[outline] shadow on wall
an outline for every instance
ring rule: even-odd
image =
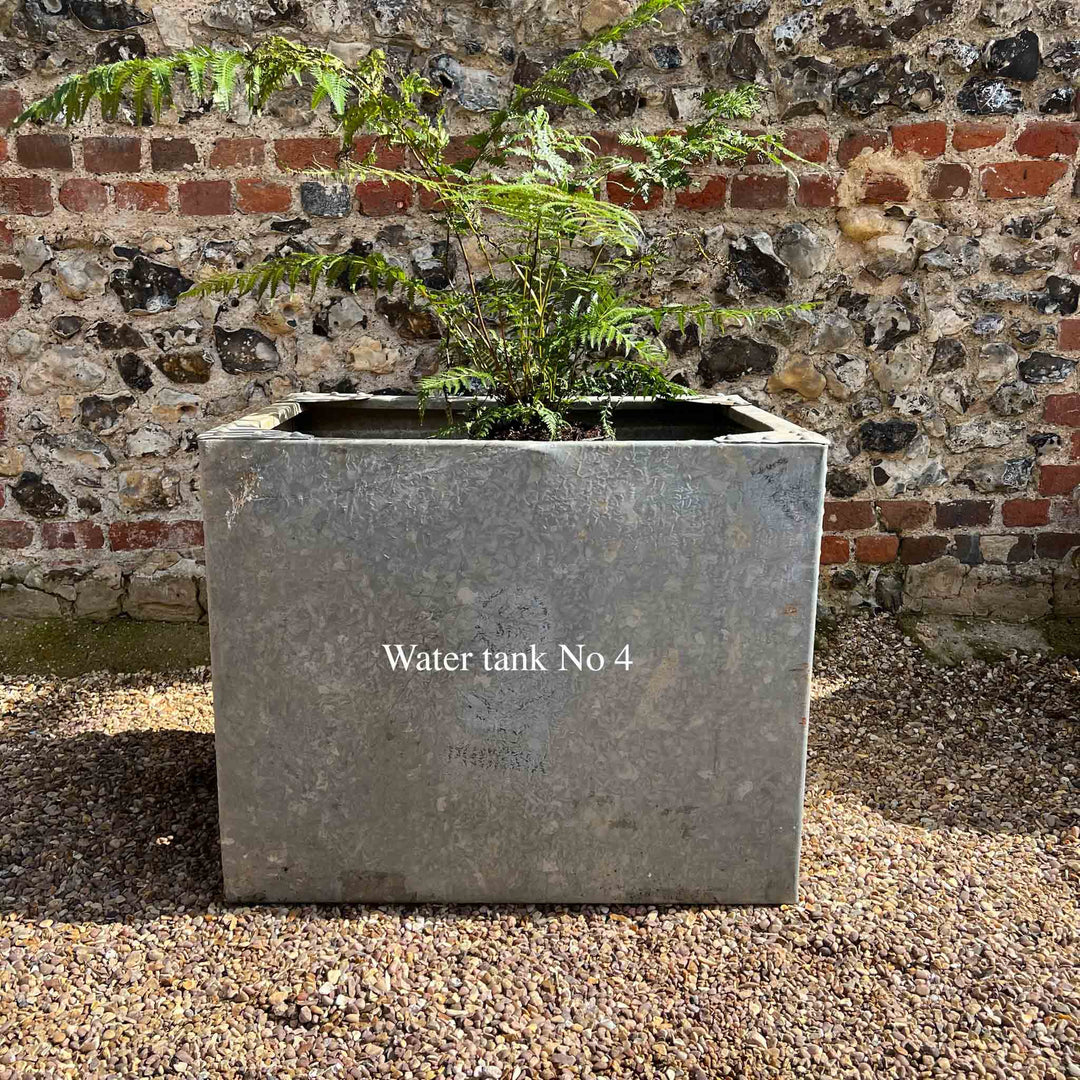
[[[178,912],[203,912],[222,901],[213,734],[172,729],[50,736],[50,704],[78,702],[78,688],[59,682],[30,705],[16,705],[0,717],[0,909],[25,918],[135,924]],[[1077,711],[1049,671],[1045,687],[1016,694],[1016,713],[995,711],[1008,685],[992,686],[994,680],[1017,678],[1006,664],[987,669],[985,680],[962,668],[944,673],[927,665],[925,671],[908,672],[909,696],[901,700],[886,696],[900,673],[869,672],[818,698],[813,709],[806,798],[812,807],[826,791],[852,795],[890,820],[933,829],[952,828],[1031,835],[1059,830],[1080,820],[1064,789],[1063,768],[1080,760]],[[919,695],[929,679],[954,678],[955,716],[918,714]],[[348,909],[328,906],[319,909],[330,919]],[[207,686],[191,688],[193,693],[210,693]]]

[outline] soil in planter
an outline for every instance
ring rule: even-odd
[[[504,441],[552,441],[546,428],[539,425],[515,425],[495,428],[489,440]],[[568,442],[600,440],[604,438],[603,430],[597,425],[589,427],[571,424],[569,429],[564,429],[563,433],[557,441]]]

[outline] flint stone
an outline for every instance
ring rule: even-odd
[[[837,356],[835,361],[825,372],[827,387],[831,395],[838,400],[847,401],[865,387],[868,375],[868,368],[866,362],[860,358],[841,355]]]
[[[691,10],[690,21],[691,26],[701,26],[711,34],[754,28],[761,24],[770,13],[770,0],[704,0]]]
[[[910,40],[923,30],[947,19],[954,11],[954,0],[919,0],[906,15],[901,16],[889,24],[889,29],[894,37],[902,41]]]
[[[987,46],[984,65],[987,75],[1023,81],[1034,81],[1037,77],[1040,58],[1040,44],[1038,35],[1028,29],[1015,36],[991,41]]]
[[[1058,41],[1049,54],[1044,57],[1045,63],[1058,74],[1073,80],[1080,76],[1080,40]]]
[[[110,450],[107,446],[88,431],[76,431],[69,433],[57,434],[46,432],[34,439],[32,446],[35,456],[40,460],[53,464],[76,468],[106,469],[114,465],[114,459]]]
[[[121,394],[115,394],[107,396],[91,395],[80,401],[80,420],[83,426],[99,434],[109,432],[118,425],[123,414],[135,403],[135,399],[129,395]]]
[[[202,384],[208,382],[211,376],[213,367],[213,359],[208,350],[200,348],[177,349],[155,358],[154,362],[157,367],[170,381],[180,384]]]
[[[148,423],[128,436],[125,444],[125,448],[129,456],[134,457],[150,456],[169,453],[175,448],[176,439],[157,424]]]
[[[907,55],[898,55],[891,58],[845,68],[838,76],[835,86],[835,97],[839,106],[856,116],[865,117],[887,106],[909,111],[926,111],[944,96],[941,87],[935,75],[928,71],[912,71]]]
[[[348,184],[329,185],[314,181],[305,181],[300,184],[301,201],[304,212],[314,217],[335,218],[348,216],[352,209],[352,191]]]
[[[1076,111],[1076,92],[1072,87],[1064,86],[1051,91],[1039,104],[1039,112],[1045,115],[1067,115]]]
[[[889,351],[902,341],[918,332],[922,325],[917,315],[898,300],[890,297],[873,299],[866,307],[867,324],[864,329],[864,345],[873,347],[878,352]]]
[[[826,388],[826,378],[805,358],[792,358],[782,368],[771,375],[767,384],[767,391],[772,392],[791,390],[796,392],[805,399],[812,400],[819,398]]]
[[[56,487],[44,480],[41,474],[28,471],[22,473],[16,483],[9,490],[16,501],[27,513],[36,518],[43,519],[63,517],[67,508],[68,500]]]
[[[1004,222],[1001,229],[1002,234],[1011,236],[1017,239],[1032,239],[1042,227],[1050,222],[1056,215],[1056,206],[1047,206],[1036,212],[1009,219]]]
[[[980,246],[978,240],[957,235],[952,235],[936,248],[923,253],[919,260],[919,265],[924,268],[972,274],[978,270],[981,260]]]
[[[720,382],[732,381],[747,373],[772,374],[778,357],[778,348],[749,338],[723,336],[705,345],[698,367],[698,374],[705,388],[710,388]]]
[[[22,389],[29,395],[39,395],[49,390],[64,389],[79,391],[88,391],[98,388],[106,380],[106,371],[98,365],[86,359],[84,351],[80,346],[55,346],[34,363],[22,380]]]
[[[128,353],[123,356],[117,358],[117,369],[124,383],[131,388],[140,392],[148,391],[153,386],[153,379],[150,367],[136,353]]]
[[[1021,429],[1016,425],[989,418],[979,418],[963,424],[949,426],[945,441],[949,449],[956,453],[963,453],[975,449],[989,449],[1004,446],[1017,437]]]
[[[979,12],[979,19],[987,25],[998,27],[1008,27],[1028,18],[1032,15],[1033,7],[1031,0],[982,0]]]
[[[852,343],[855,339],[855,329],[850,319],[838,312],[830,312],[821,316],[811,335],[810,344],[810,351],[815,353],[824,352],[839,352]]]
[[[784,297],[790,284],[790,274],[787,267],[776,257],[771,236],[764,232],[757,232],[732,241],[729,250],[729,262],[734,276],[738,283],[751,293],[762,293],[777,299]]]
[[[986,494],[1025,491],[1030,485],[1036,460],[1035,456],[1003,461],[996,461],[972,463],[963,470],[958,478],[960,482],[970,483],[976,492]]]
[[[428,309],[411,306],[404,300],[393,300],[385,296],[380,296],[376,302],[376,311],[385,318],[391,327],[395,329],[404,337],[414,340],[431,340],[441,336],[441,328],[435,314]]]
[[[243,374],[276,370],[280,363],[280,357],[276,346],[271,338],[257,331],[246,328],[230,331],[215,325],[214,330],[215,347],[224,371],[230,374]]]
[[[812,28],[814,24],[814,16],[809,12],[804,10],[791,13],[780,21],[773,31],[773,45],[776,52],[781,55],[789,54],[795,51],[798,44]]]
[[[892,419],[885,421],[866,421],[860,425],[859,431],[862,448],[867,451],[878,453],[896,453],[908,447],[915,439],[919,432],[918,424],[912,421]]]
[[[792,222],[783,227],[773,241],[776,254],[797,277],[807,279],[821,272],[827,267],[831,253],[831,246],[817,233],[802,223]]]
[[[1080,303],[1080,285],[1069,279],[1053,275],[1047,277],[1044,290],[1034,294],[1032,301],[1034,308],[1043,314],[1071,315],[1076,312]]]
[[[909,444],[903,459],[885,459],[874,463],[871,472],[874,485],[887,495],[897,496],[905,492],[916,492],[947,483],[948,477],[940,461],[929,456],[929,439],[921,434]]]
[[[1003,316],[995,314],[985,314],[977,317],[972,324],[971,330],[974,335],[984,337],[999,334],[1005,328],[1005,320]]]
[[[850,498],[865,490],[868,485],[867,481],[850,470],[845,468],[828,469],[826,484],[826,491],[835,498]]]
[[[888,49],[893,43],[893,36],[889,29],[883,26],[869,23],[863,20],[854,7],[846,7],[824,16],[825,29],[819,38],[820,44],[827,50],[851,47],[878,50]]]
[[[838,74],[838,69],[822,61],[809,57],[799,57],[779,70],[774,79],[773,88],[780,117],[785,120],[817,114],[827,116],[830,112],[835,80]]]
[[[990,406],[998,414],[1004,416],[1017,416],[1036,405],[1037,397],[1030,385],[1018,383],[1008,383],[1000,386],[990,398]]]
[[[50,324],[52,330],[60,337],[66,340],[74,337],[80,332],[85,324],[85,320],[81,317],[68,315],[55,317]]]
[[[736,34],[731,46],[727,64],[727,73],[734,79],[752,83],[763,79],[769,70],[764,54],[752,33],[740,33]]]
[[[54,272],[57,285],[63,295],[75,301],[83,301],[93,296],[98,297],[103,296],[108,279],[108,273],[98,261],[89,255],[83,254],[57,260]]]
[[[179,476],[173,469],[162,467],[138,467],[121,470],[118,479],[118,499],[122,509],[136,512],[171,509],[179,505]]]
[[[67,0],[69,9],[78,21],[89,30],[98,32],[121,31],[149,23],[151,18],[134,5],[130,5],[120,0]]]
[[[111,273],[109,285],[119,297],[124,311],[135,314],[153,314],[174,309],[181,294],[193,286],[194,282],[182,274],[177,268],[154,262],[141,255],[136,255],[130,267],[116,269]]]
[[[118,325],[107,322],[98,322],[87,335],[93,339],[104,349],[116,351],[121,349],[138,351],[147,347],[147,343],[141,334],[130,323],[123,323]]]
[[[978,63],[982,53],[979,48],[971,44],[952,37],[947,37],[932,44],[927,51],[929,58],[938,63],[948,60],[958,69],[963,72],[970,71]]]
[[[1027,383],[1037,385],[1064,382],[1076,368],[1076,362],[1060,356],[1037,350],[1019,363],[1019,375]]]
[[[1021,275],[1040,270],[1045,270],[1055,265],[1059,256],[1059,249],[1050,245],[1046,247],[1033,248],[1014,254],[998,254],[991,259],[990,268],[995,271],[1015,275]]]
[[[1020,112],[1023,104],[1021,91],[998,79],[976,76],[966,82],[957,95],[957,104],[960,110],[971,115],[1014,115]]]
[[[23,360],[36,357],[40,353],[41,337],[29,329],[21,328],[13,333],[9,338],[5,349],[12,360]]]

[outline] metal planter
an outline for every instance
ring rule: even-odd
[[[244,901],[652,902],[783,903],[796,900],[817,571],[827,441],[728,396],[667,403],[625,402],[616,414],[619,441],[553,443],[434,440],[419,428],[414,398],[300,394],[200,437],[206,530],[221,837],[226,895]]]

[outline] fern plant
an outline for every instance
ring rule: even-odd
[[[177,93],[228,111],[241,98],[257,114],[280,92],[298,85],[310,88],[312,109],[327,104],[342,146],[334,167],[306,171],[336,181],[403,182],[423,188],[440,209],[447,287],[433,288],[376,252],[271,256],[243,271],[219,273],[195,285],[186,296],[250,294],[258,298],[303,285],[400,294],[410,306],[428,308],[442,327],[440,368],[419,383],[420,410],[435,397],[447,404],[447,433],[483,439],[513,433],[552,439],[572,437],[571,408],[585,398],[600,398],[603,434],[613,435],[610,401],[616,395],[671,397],[693,392],[665,376],[664,328],[722,333],[732,325],[782,317],[800,306],[741,309],[702,302],[653,304],[640,301],[642,281],[672,258],[672,236],[647,237],[633,198],[690,185],[693,167],[714,160],[737,163],[753,153],[782,166],[795,157],[774,133],[748,134],[730,125],[753,116],[760,101],[752,85],[703,96],[700,120],[679,132],[622,134],[620,152],[603,153],[596,140],[552,123],[549,107],[593,110],[567,88],[580,73],[616,73],[608,57],[610,47],[635,30],[655,25],[665,8],[682,9],[686,0],[646,0],[624,20],[602,31],[527,86],[516,86],[507,105],[491,115],[486,130],[470,139],[468,157],[449,154],[450,136],[436,86],[416,72],[393,77],[379,49],[352,66],[327,52],[273,36],[243,50],[200,48],[103,65],[66,79],[49,95],[27,107],[13,125],[59,121],[73,125],[97,102],[105,119],[116,120],[124,109],[136,125],[176,104]],[[401,169],[380,165],[379,149],[406,151]],[[359,135],[375,137],[366,157],[353,150]],[[603,196],[608,185],[622,185],[624,198],[611,202]]]

